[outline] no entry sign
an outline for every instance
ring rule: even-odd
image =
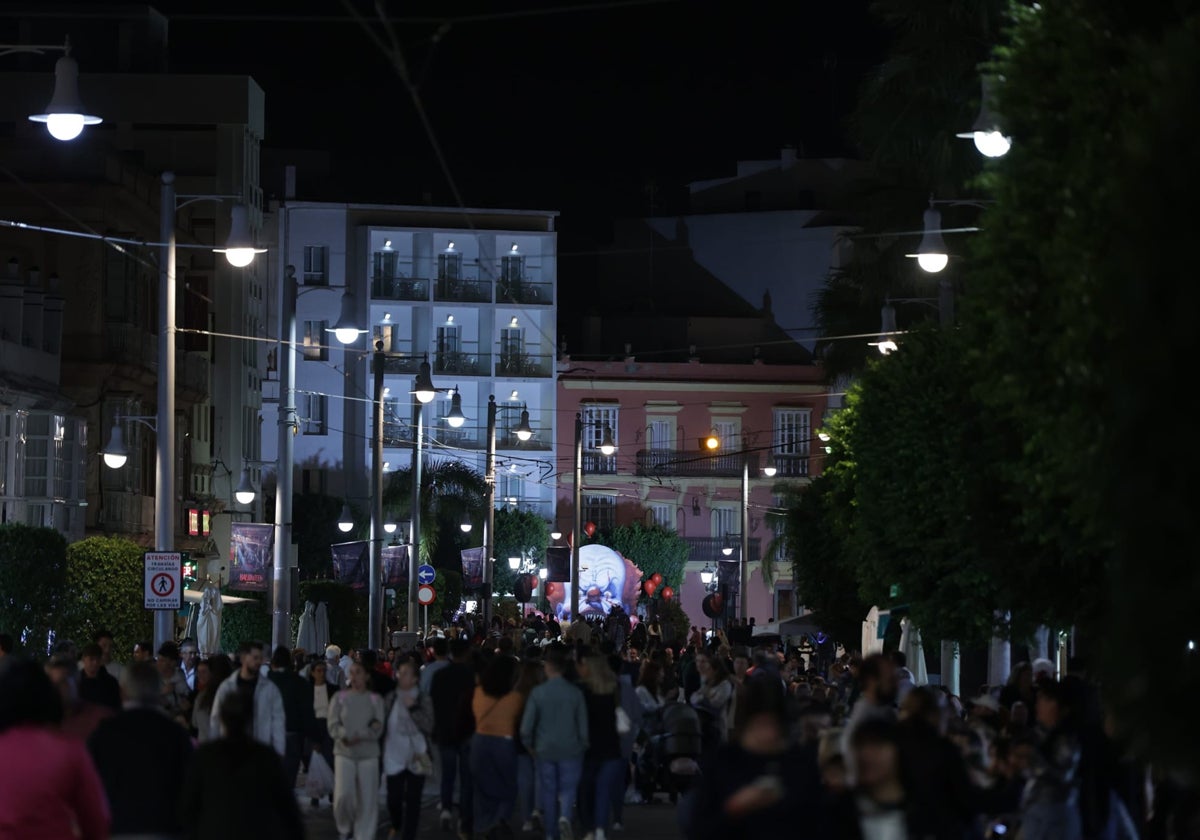
[[[427,585],[421,585],[418,589],[418,603],[422,606],[428,606],[432,604],[436,598],[436,592],[433,586]]]
[[[147,552],[144,556],[144,608],[151,610],[178,610],[182,608],[183,591],[182,578],[182,555],[178,552]]]

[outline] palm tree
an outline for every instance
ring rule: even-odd
[[[481,520],[487,504],[487,485],[482,474],[460,461],[445,459],[431,459],[424,462],[422,469],[420,500],[420,562],[442,561],[439,565],[452,568],[459,549],[478,539],[479,532],[473,529],[474,537],[464,534],[459,527],[466,516],[476,524]],[[392,472],[384,491],[384,508],[396,515],[412,511],[412,474],[411,467]]]

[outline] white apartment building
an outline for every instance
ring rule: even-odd
[[[387,354],[384,400],[385,470],[392,471],[410,465],[414,435],[413,382],[421,362],[428,359],[439,395],[423,409],[425,460],[456,459],[484,472],[488,397],[497,400],[497,502],[552,517],[555,461],[557,242],[553,212],[343,204],[288,201],[271,209],[267,227],[275,233],[273,283],[285,282],[289,265],[298,287],[296,387],[300,431],[295,440],[295,491],[343,496],[362,511],[369,497],[372,379],[369,359],[378,340]],[[263,458],[277,459],[278,365],[270,365],[264,387]],[[327,330],[338,320],[343,293],[353,293],[358,325],[370,331],[344,347]],[[445,421],[451,406],[451,388],[459,391],[466,423],[455,429]],[[533,438],[521,443],[513,432],[527,410]],[[279,335],[277,294],[271,294],[271,333]]]

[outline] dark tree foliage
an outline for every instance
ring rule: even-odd
[[[11,523],[0,525],[0,628],[19,642],[25,636],[25,645],[35,654],[45,653],[51,631],[54,627],[67,577],[66,541],[56,530]]]

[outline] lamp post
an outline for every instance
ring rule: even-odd
[[[370,531],[368,629],[368,645],[373,650],[380,650],[383,630],[382,551],[385,535],[385,526],[383,512],[384,385],[385,357],[382,340],[377,340],[374,345],[373,362],[374,385],[373,394],[372,460],[372,499]]]
[[[62,52],[63,56],[57,60],[55,67],[55,82],[52,97],[44,112],[28,116],[29,121],[45,124],[50,135],[59,141],[69,141],[78,137],[86,126],[102,123],[102,118],[87,113],[80,100],[78,89],[78,65],[71,55],[71,44],[68,36],[62,45],[28,45],[12,44],[0,45],[0,56],[12,54],[28,54],[41,55],[47,52]]]
[[[598,423],[584,423],[581,413],[577,413],[575,418],[574,437],[574,465],[573,480],[574,510],[574,527],[572,543],[570,593],[572,600],[570,607],[571,621],[575,620],[578,604],[578,585],[580,578],[580,545],[583,530],[582,513],[583,438],[583,430],[585,426],[600,427]],[[604,431],[600,447],[601,454],[611,456],[616,450],[616,444],[613,438],[611,427],[603,425]]]
[[[413,417],[414,435],[411,496],[411,544],[414,551],[409,563],[409,582],[407,624],[410,633],[418,625],[418,596],[417,567],[421,563],[420,553],[421,505],[423,431],[423,406],[434,399],[436,392],[431,376],[431,368],[426,357],[420,365],[413,387]]]
[[[521,409],[519,424],[511,430],[520,443],[527,441],[534,435],[529,422],[529,411],[523,406],[498,406],[494,395],[489,395],[487,414],[485,472],[485,482],[487,489],[484,550],[482,614],[485,626],[490,627],[493,595],[492,588],[494,580],[493,557],[495,545],[494,535],[496,478],[495,471],[495,458],[497,442],[496,431],[498,412]]]

